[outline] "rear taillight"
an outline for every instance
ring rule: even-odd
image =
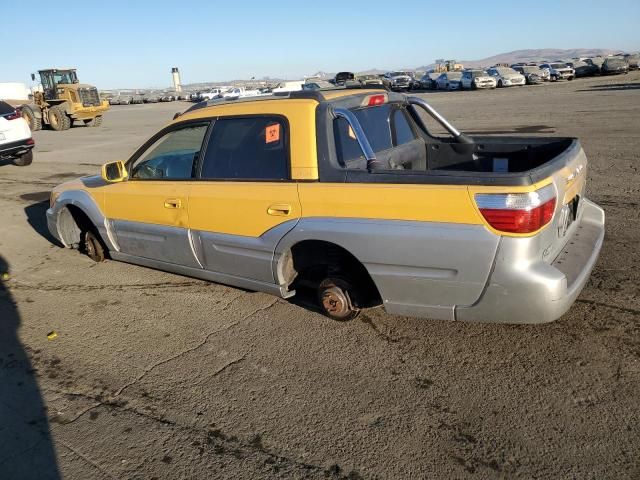
[[[7,120],[15,120],[21,118],[21,113],[17,110],[13,112],[3,116]]]
[[[550,184],[533,192],[510,194],[475,194],[475,201],[485,220],[495,229],[502,232],[523,234],[535,232],[549,223],[553,217],[556,204],[556,192],[554,186]]]

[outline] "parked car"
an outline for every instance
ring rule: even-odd
[[[137,95],[133,95],[131,103],[134,104],[140,104],[144,103],[144,96],[140,94],[135,94]]]
[[[513,69],[525,77],[525,81],[527,85],[535,85],[540,84],[544,82],[541,72],[538,66],[521,65],[512,66]]]
[[[248,89],[244,87],[235,87],[222,94],[222,98],[227,99],[236,99],[240,98],[257,96],[261,94],[260,90],[256,89]],[[280,87],[273,89],[274,92],[281,91],[277,88],[282,88],[284,87]],[[302,90],[300,82],[296,84],[300,87],[298,90]],[[295,88],[295,86],[291,86],[291,88]],[[287,90],[281,90],[284,91],[289,91]]]
[[[640,68],[639,66],[640,56],[639,52],[634,54],[628,54],[624,55],[624,59],[626,60],[628,64],[629,70],[637,70]]]
[[[107,99],[109,104],[112,105],[119,105],[119,96],[115,95],[117,96],[112,96]]]
[[[587,59],[588,61],[599,68],[599,73],[601,73],[601,69],[604,62],[604,57],[600,56],[594,56],[596,57],[591,57]]]
[[[524,76],[513,69],[509,67],[499,66],[490,68],[486,72],[495,79],[498,88],[513,86],[522,86],[526,84],[526,81]]]
[[[169,92],[165,92],[160,95],[159,100],[161,102],[172,102],[175,100],[175,96],[173,93]]]
[[[4,162],[8,160],[18,166],[26,166],[32,163],[33,159],[33,151],[34,143],[31,132],[27,122],[22,116],[21,112],[6,102],[0,100],[0,161]]]
[[[308,78],[302,86],[302,90],[317,90],[330,88],[334,88],[334,85],[325,80],[319,79],[314,79],[310,80]]]
[[[551,81],[557,81],[565,79],[570,81],[574,79],[575,75],[575,71],[564,63],[560,62],[554,62],[550,63],[541,63],[540,68],[549,70],[549,77]]]
[[[354,81],[355,79],[355,74],[352,72],[340,72],[336,74],[336,75],[333,83],[337,86],[344,86],[347,81]]]
[[[366,74],[364,75],[360,75],[356,76],[355,80],[359,82],[363,85],[384,85],[384,84],[381,78],[377,75],[370,74]]]
[[[509,66],[517,72],[522,74],[520,70],[515,67],[534,67],[534,69],[526,69],[533,73],[534,73],[540,77],[544,81],[549,81],[549,73],[548,69],[541,68],[538,63],[534,62],[525,63],[524,61],[520,63],[516,63]],[[525,77],[525,84],[526,82],[526,75]]]
[[[426,89],[437,89],[437,79],[441,74],[437,72],[427,72],[420,80],[421,88]]]
[[[221,98],[223,94],[227,91],[233,87],[229,87],[223,86],[225,87],[221,87],[213,88],[205,92],[201,92],[199,96],[201,100],[199,101],[205,100],[209,100],[219,98]]]
[[[421,84],[419,79],[415,78],[415,74],[411,71],[411,79],[409,85],[409,90],[417,90],[422,89]]]
[[[129,105],[131,104],[133,100],[133,96],[131,95],[126,94],[124,95],[119,95],[118,100],[118,104],[121,105]]]
[[[390,89],[396,91],[409,90],[412,78],[407,72],[401,71],[391,71],[384,74],[384,77],[387,79]]]
[[[152,92],[147,94],[146,94],[143,99],[144,103],[158,103],[160,100],[160,95],[157,93]]]
[[[601,74],[605,75],[626,74],[629,72],[629,65],[623,57],[619,57],[606,57],[601,68]]]
[[[491,89],[496,88],[496,80],[483,70],[467,70],[462,72],[460,83],[460,89]]]
[[[454,71],[456,72],[445,72],[440,74],[436,80],[436,88],[440,90],[459,90],[461,82],[462,72]]]
[[[342,95],[302,92],[264,102],[253,99],[194,106],[154,135],[127,160],[104,164],[101,176],[70,181],[54,188],[46,215],[49,231],[62,245],[84,251],[96,262],[109,258],[289,298],[304,288],[315,290],[321,312],[339,321],[353,318],[364,308],[382,304],[388,313],[440,319],[513,323],[541,323],[555,320],[569,309],[589,279],[605,235],[604,211],[585,197],[588,161],[577,138],[465,136],[421,99],[391,92],[354,89]],[[445,139],[430,135],[409,108],[434,117],[451,135]]]
[[[287,81],[279,83],[276,87],[272,89],[272,93],[285,92],[290,92],[302,90],[305,83],[305,80],[298,80],[296,81]]]
[[[586,60],[576,60],[568,64],[569,66],[573,68],[575,73],[575,77],[585,77],[592,76],[596,75],[600,73],[600,67],[594,64],[588,59]]]

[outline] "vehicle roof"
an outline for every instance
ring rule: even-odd
[[[382,86],[369,86],[365,88],[352,86],[353,87],[336,87],[328,89],[294,91],[231,99],[216,99],[200,102],[187,109],[177,120],[202,118],[222,114],[228,115],[234,112],[246,114],[247,110],[253,104],[259,110],[263,111],[268,110],[267,106],[279,104],[283,107],[287,104],[291,105],[294,101],[298,103],[315,104],[329,103],[334,105],[338,104],[347,108],[353,108],[360,105],[363,97],[378,93],[383,93],[387,95],[390,102],[404,102],[405,96],[399,93],[390,92]]]
[[[56,68],[51,68],[41,69],[37,71],[39,72],[60,71],[75,71],[78,69],[74,68],[65,68],[60,67]]]

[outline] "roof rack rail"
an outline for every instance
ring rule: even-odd
[[[206,107],[228,103],[241,103],[255,101],[271,100],[280,98],[283,99],[289,98],[294,99],[312,99],[316,100],[320,103],[326,101],[325,97],[321,94],[324,92],[330,92],[346,90],[381,90],[390,91],[385,85],[373,85],[351,84],[353,85],[338,86],[330,88],[323,88],[316,90],[305,90],[281,92],[254,96],[242,97],[236,97],[220,98],[202,101],[195,104],[188,108],[183,114],[195,110]]]

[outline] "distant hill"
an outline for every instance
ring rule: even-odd
[[[552,61],[560,59],[566,59],[578,57],[604,56],[619,52],[618,51],[609,49],[529,49],[525,50],[518,50],[499,54],[486,58],[478,60],[457,60],[467,67],[485,67],[494,65],[500,63],[506,63],[510,64],[520,62],[530,62],[546,60]],[[434,63],[429,65],[420,67],[417,70],[426,70],[433,67]]]

